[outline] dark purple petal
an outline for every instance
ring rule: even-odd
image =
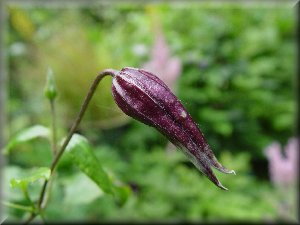
[[[163,82],[157,77],[148,71],[132,68],[123,68],[118,74],[114,76],[112,90],[114,98],[118,106],[128,115],[148,125],[156,128],[174,144],[180,148],[200,171],[201,171],[214,183],[221,188],[226,190],[218,180],[211,169],[211,165],[223,173],[234,173],[234,171],[224,168],[216,159],[211,149],[200,130],[184,107],[177,98]]]

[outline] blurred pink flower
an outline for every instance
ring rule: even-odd
[[[269,171],[271,178],[272,182],[277,185],[282,186],[288,185],[296,183],[298,170],[298,154],[299,140],[296,138],[290,138],[287,145],[285,147],[285,151],[283,156],[279,142],[275,142],[270,145],[266,147],[265,152],[269,162]]]
[[[155,42],[152,49],[150,61],[146,62],[142,67],[142,68],[151,72],[155,74],[162,80],[172,89],[177,79],[181,72],[181,62],[179,58],[177,57],[171,57],[170,54],[169,47],[161,31],[157,31],[157,36],[156,34]]]

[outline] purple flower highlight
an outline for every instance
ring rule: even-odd
[[[277,185],[282,186],[290,185],[295,183],[297,179],[298,165],[298,154],[299,140],[296,138],[290,138],[285,148],[284,156],[282,153],[280,146],[278,142],[275,142],[266,147],[265,152],[269,162],[269,171],[272,182]]]
[[[236,173],[232,170],[229,170],[222,166],[217,160],[202,133],[187,111],[184,107],[163,81],[153,74],[142,69],[130,68],[126,67],[114,75],[112,89],[113,96],[117,104],[124,113],[133,118],[150,126],[154,127],[171,141],[175,145],[185,153],[192,163],[212,181],[216,185],[222,189],[227,190],[220,182],[210,167],[214,167],[218,170],[224,173]]]
[[[177,57],[173,57],[171,56],[169,47],[162,32],[163,31],[157,31],[154,45],[152,49],[150,62],[149,61],[143,65],[143,68],[148,71],[150,71],[154,73],[166,84],[172,89],[173,89],[175,83],[181,72],[181,62],[179,58]]]

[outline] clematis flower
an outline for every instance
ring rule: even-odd
[[[298,176],[297,171],[298,173],[298,148],[299,144],[297,138],[290,138],[287,145],[286,144],[284,155],[282,155],[281,147],[279,143],[275,142],[266,147],[264,151],[268,159],[269,163],[269,170],[271,181],[276,185],[282,186],[286,186],[292,184],[296,182]]]
[[[145,70],[150,71],[154,73],[165,83],[173,90],[176,80],[179,76],[181,72],[181,67],[182,67],[180,59],[176,57],[171,56],[169,47],[162,32],[163,31],[156,31],[156,35],[155,42],[152,48],[151,57],[150,61],[147,62],[142,66]]]
[[[165,83],[153,74],[144,70],[140,69],[126,67],[119,71],[114,73],[113,78],[112,91],[114,99],[119,107],[124,113],[133,118],[150,126],[154,127],[171,141],[175,145],[185,153],[192,163],[212,181],[216,185],[222,189],[227,190],[220,182],[215,175],[211,168],[211,166],[224,173],[236,173],[232,170],[229,170],[222,166],[217,160],[202,133],[187,111],[174,94],[170,90]]]

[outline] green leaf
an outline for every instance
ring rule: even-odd
[[[123,206],[127,201],[127,200],[131,194],[132,194],[131,189],[128,185],[125,184],[121,181],[112,173],[108,169],[108,174],[111,181],[113,185],[112,184],[112,189],[114,197],[118,205]]]
[[[37,125],[33,126],[23,130],[19,133],[14,136],[8,143],[3,152],[4,154],[8,154],[12,148],[19,144],[29,141],[33,139],[41,137],[45,138],[49,138],[50,134],[50,130],[48,128],[41,125]]]
[[[96,199],[97,198],[102,196],[103,195],[103,191],[97,185],[97,184],[90,179],[85,174],[81,173],[77,173],[66,180],[64,181],[65,187],[65,189],[64,204],[81,205],[90,203]],[[76,198],[73,197],[76,196]]]
[[[44,179],[48,180],[51,174],[51,170],[49,168],[45,167],[41,167],[39,168],[27,175],[22,178],[14,178],[10,180],[10,186],[13,188],[18,187],[22,188],[26,188],[29,183],[32,183],[40,179]]]
[[[125,185],[119,185],[121,186],[115,185],[113,189],[114,193],[114,195],[116,199],[120,206],[123,206],[127,201],[127,200],[131,194],[131,190],[129,186]]]
[[[80,169],[83,172],[98,185],[100,189],[104,191],[106,193],[113,193],[112,187],[112,183],[107,174],[103,169],[100,164],[96,157],[92,151],[86,138],[78,134],[74,134],[69,143],[66,149],[66,151],[70,153],[72,158],[74,162]]]

